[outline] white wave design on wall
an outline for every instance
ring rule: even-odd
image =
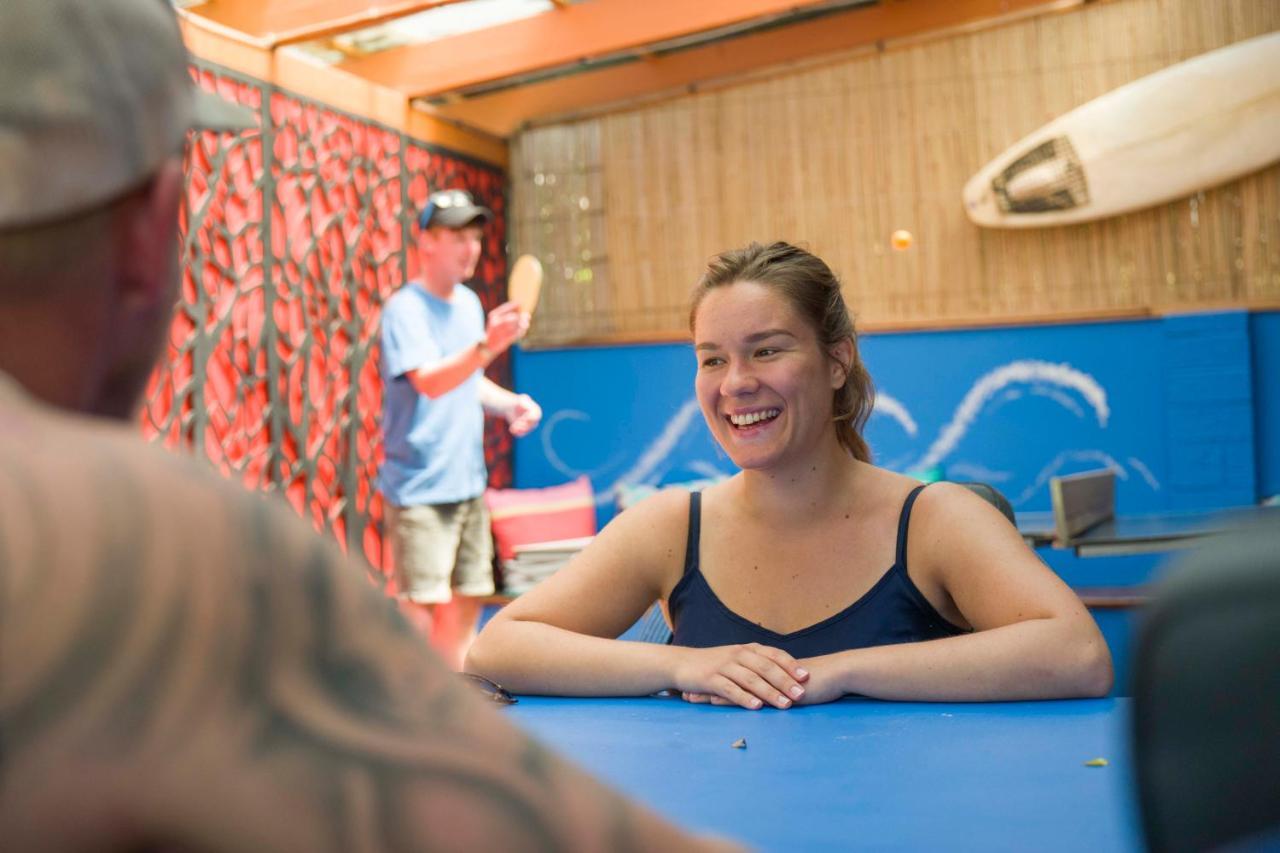
[[[1162,488],[1159,482],[1147,466],[1139,459],[1130,455],[1127,459],[1131,467],[1135,469],[1143,478],[1151,489],[1158,492]]]
[[[875,398],[871,415],[881,414],[891,418],[899,423],[907,434],[914,437],[918,434],[918,426],[905,406],[897,399],[885,393],[877,392]]]
[[[959,477],[968,480],[990,483],[999,483],[1008,481],[1013,477],[1012,473],[1007,471],[995,471],[978,464],[966,462],[961,462],[948,465],[947,472],[949,478]]]
[[[1034,360],[1020,360],[998,367],[980,377],[965,395],[953,415],[926,453],[916,462],[908,464],[909,457],[894,460],[887,466],[893,469],[924,468],[941,463],[958,446],[990,401],[1010,402],[1024,396],[1021,390],[1009,387],[1021,383],[1030,383],[1029,393],[1051,399],[1078,417],[1085,417],[1085,410],[1061,389],[1077,392],[1094,414],[1099,426],[1105,427],[1110,417],[1106,391],[1093,377],[1068,365]],[[596,502],[601,505],[613,499],[622,487],[637,485],[655,485],[664,474],[664,464],[689,428],[698,420],[699,408],[696,399],[688,399],[631,466],[610,485],[596,492]],[[1018,506],[1035,494],[1069,462],[1092,462],[1115,470],[1119,479],[1128,480],[1130,470],[1102,450],[1072,450],[1059,453],[1011,503]],[[554,449],[555,428],[565,421],[590,422],[591,417],[582,411],[566,409],[554,413],[544,423],[540,438],[544,454],[553,468],[569,479],[584,475],[592,478],[615,464],[617,456],[592,470],[578,470],[568,465]],[[877,393],[872,412],[894,419],[912,438],[919,436],[919,427],[908,408],[891,394]],[[992,483],[1005,483],[1014,478],[1012,472],[991,470],[971,462],[957,462],[950,467],[951,474]],[[691,460],[681,464],[689,470],[709,478],[727,475],[708,460]],[[1144,463],[1131,455],[1125,460],[1154,491],[1161,486]]]
[[[727,472],[723,471],[711,464],[702,460],[696,460],[691,462],[687,465],[688,469],[706,479],[716,479],[731,475]]]
[[[1109,416],[1106,392],[1094,378],[1068,365],[1032,360],[1020,360],[997,368],[979,378],[962,400],[951,420],[943,429],[933,444],[914,467],[926,468],[940,463],[961,441],[985,405],[997,394],[1011,384],[1022,382],[1046,384],[1077,391],[1093,409],[1100,426],[1105,427]]]
[[[1079,418],[1083,418],[1085,415],[1084,411],[1075,400],[1061,391],[1054,388],[1047,388],[1043,386],[1036,386],[1031,389],[1031,394],[1049,398],[1074,414]]]
[[[1117,479],[1128,480],[1129,475],[1127,469],[1111,456],[1103,451],[1095,448],[1085,450],[1070,450],[1061,452],[1042,469],[1034,480],[1012,503],[1016,506],[1023,503],[1036,493],[1069,462],[1091,462],[1115,472]]]
[[[577,469],[570,466],[560,457],[554,447],[553,436],[560,423],[564,421],[572,421],[589,423],[591,419],[589,415],[579,410],[566,409],[555,412],[543,422],[539,435],[545,457],[554,469],[570,480],[584,475],[591,479],[604,470],[611,466],[616,459],[616,455],[608,461],[593,469]]]
[[[1025,394],[1021,388],[1008,388],[996,397],[995,404],[990,407],[989,411],[993,411],[1007,403],[1022,399],[1028,394],[1049,399],[1055,402],[1072,413],[1079,418],[1083,418],[1085,414],[1084,409],[1070,396],[1058,389],[1042,385],[1035,385]]]
[[[666,425],[661,433],[645,450],[633,467],[620,476],[603,494],[611,496],[622,486],[642,483],[648,477],[659,467],[679,441],[685,431],[700,413],[696,399],[691,399],[684,404]]]

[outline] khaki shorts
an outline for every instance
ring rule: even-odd
[[[387,504],[387,527],[391,535],[399,582],[400,596],[421,604],[445,603],[451,600],[451,587],[461,596],[474,597],[490,595],[495,591],[493,576],[493,549],[489,515],[481,497],[455,503],[401,507]]]

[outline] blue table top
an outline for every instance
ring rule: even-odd
[[[761,850],[918,849],[1140,851],[1140,834],[1131,793],[1130,759],[1127,746],[1128,702],[1122,699],[976,704],[897,703],[850,699],[822,706],[755,711],[686,704],[678,698],[592,699],[525,697],[504,711],[513,721],[580,765],[684,827],[730,836]],[[1088,767],[1084,762],[1101,757],[1109,762],[1107,767]],[[731,747],[740,738],[747,740],[745,750]]]
[[[1119,515],[1097,524],[1069,540],[1058,540],[1053,512],[1017,512],[1017,528],[1031,547],[1050,545],[1076,548],[1080,556],[1090,556],[1090,549],[1100,546],[1121,546],[1092,552],[1096,554],[1125,552],[1123,546],[1132,546],[1135,554],[1155,550],[1173,550],[1195,538],[1226,532],[1246,524],[1280,523],[1280,506],[1247,506],[1225,509],[1168,511],[1155,513]]]
[[[1169,512],[1119,516],[1100,523],[1081,534],[1072,542],[1079,544],[1110,543],[1132,541],[1165,541],[1223,532],[1244,524],[1267,522],[1280,523],[1280,507],[1259,506],[1255,507],[1240,507],[1224,510]]]

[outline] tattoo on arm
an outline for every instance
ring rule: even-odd
[[[91,537],[93,542],[64,550],[84,559],[10,575],[12,512],[0,512],[0,641],[11,649],[1,659],[20,660],[24,631],[38,631],[40,611],[59,614],[19,681],[9,683],[0,670],[0,780],[32,756],[55,748],[71,762],[87,756],[127,763],[137,756],[162,756],[162,768],[202,759],[213,742],[207,787],[245,783],[300,803],[317,826],[298,828],[299,837],[323,837],[338,850],[377,850],[445,843],[456,831],[494,833],[532,849],[561,850],[581,835],[582,821],[594,821],[602,847],[631,848],[632,808],[604,788],[587,787],[538,745],[509,727],[429,655],[390,601],[376,592],[356,565],[266,500],[176,479],[171,466],[159,472],[101,458],[85,468],[82,482],[42,488],[32,469],[9,465],[0,480],[0,497],[20,494],[30,533],[52,558],[63,554],[57,535]],[[70,487],[109,498],[81,501],[97,513],[68,526],[59,495]],[[565,796],[590,807],[568,828],[558,807]],[[210,814],[210,826],[228,816]],[[164,475],[163,489],[150,480]]]

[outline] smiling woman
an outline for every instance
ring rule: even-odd
[[[842,297],[839,281],[824,262],[808,252],[784,243],[765,248],[754,244],[745,249],[722,254],[714,260],[694,291],[689,326],[696,333],[695,350],[701,356],[697,383],[698,397],[714,433],[716,419],[708,409],[705,391],[713,380],[724,382],[722,368],[728,361],[724,348],[732,346],[732,335],[751,329],[737,345],[749,362],[787,367],[797,365],[796,356],[819,356],[824,363],[808,370],[824,387],[818,398],[829,400],[837,440],[857,461],[871,462],[871,453],[861,433],[874,403],[873,384],[859,356],[853,323]],[[745,410],[725,414],[736,427],[748,426],[769,413]],[[696,318],[707,300],[718,304],[706,313],[710,318],[699,332]],[[823,353],[813,347],[798,346],[806,339],[815,339]],[[829,387],[820,379],[824,370],[828,375]],[[742,288],[726,290],[727,286],[741,282]],[[730,446],[721,439],[722,446],[733,456]],[[776,317],[777,311],[796,316]],[[739,317],[739,311],[755,316]]]
[[[695,290],[690,320],[698,368],[694,389],[713,436],[742,471],[700,493],[663,491],[621,514],[568,566],[494,617],[474,647],[467,665],[519,692],[579,695],[640,695],[673,688],[689,701],[758,708],[830,701],[848,693],[903,700],[999,700],[1102,695],[1113,680],[1110,657],[1096,626],[1076,596],[1031,553],[1013,526],[994,508],[962,487],[940,482],[928,487],[873,465],[861,433],[873,396],[838,279],[822,260],[795,246],[778,242],[727,252],[714,259]],[[655,601],[664,602],[674,631],[671,646],[614,641]]]

